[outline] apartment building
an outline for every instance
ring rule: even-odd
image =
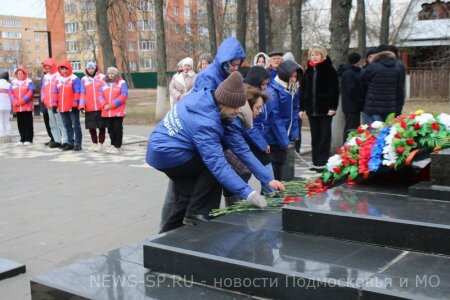
[[[6,16],[0,15],[0,69],[3,71],[8,71],[11,75],[18,66],[26,66],[28,71],[28,77],[35,79],[40,78],[42,71],[42,61],[49,56],[46,21],[44,18],[37,18],[10,16]]]

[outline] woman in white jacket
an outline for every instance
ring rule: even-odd
[[[183,71],[174,75],[170,83],[169,88],[170,97],[171,101],[170,103],[172,107],[184,96],[191,91],[193,85],[195,80],[196,74],[193,70],[193,60],[189,56],[180,61]]]
[[[4,72],[0,74],[0,142],[11,142],[12,131],[9,119],[11,108],[11,101],[8,94],[10,86],[9,80],[9,76],[8,72]]]

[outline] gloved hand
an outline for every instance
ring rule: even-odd
[[[246,200],[251,205],[253,205],[260,208],[264,208],[267,206],[267,202],[264,196],[260,195],[255,191],[253,191],[253,192],[249,194]]]
[[[85,109],[83,108],[81,108],[80,111],[82,114],[85,114]]]
[[[52,107],[52,111],[53,113],[57,113],[57,107]]]

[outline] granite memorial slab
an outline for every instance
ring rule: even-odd
[[[358,288],[374,274],[401,254],[400,250],[333,239],[281,232],[271,230],[260,223],[259,227],[235,225],[215,221],[192,227],[185,227],[160,235],[144,245],[144,266],[158,273],[175,274],[181,276],[192,276],[194,281],[220,288],[230,289],[257,296],[280,299],[291,299],[310,298],[323,299],[328,296],[334,299],[358,299]]]
[[[427,199],[433,200],[437,200],[450,201],[450,187],[437,185],[434,185],[430,182],[421,182],[409,187],[409,195],[412,197]]]
[[[431,154],[431,181],[433,185],[438,185],[450,187],[450,147]]]
[[[0,280],[13,277],[26,272],[26,266],[22,264],[15,261],[4,258],[0,258]]]
[[[340,187],[336,187],[326,192],[303,198],[300,202],[284,207],[282,211],[283,217],[283,229],[287,231],[335,238],[395,247],[425,252],[449,255],[450,251],[450,203],[446,201],[432,201],[399,195],[358,191]]]

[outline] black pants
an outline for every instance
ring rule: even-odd
[[[281,149],[279,146],[275,145],[270,145],[270,156],[272,160],[272,165],[274,174],[274,178],[277,180],[282,180],[282,169],[283,165],[285,162],[287,157],[287,153],[286,149]]]
[[[17,117],[17,122],[18,128],[20,135],[20,142],[33,142],[34,133],[33,124],[33,118],[32,113],[31,111],[27,112],[18,112],[16,113]]]
[[[49,120],[49,116],[47,112],[47,109],[45,108],[43,113],[43,117],[47,133],[51,140],[52,141],[54,141],[53,135],[52,134],[50,125]]]
[[[175,206],[170,213],[168,219],[161,228],[161,232],[165,232],[182,226],[184,217],[191,215],[208,214],[211,210],[220,206],[222,188],[214,176],[207,168],[198,155],[189,161],[177,167],[165,169],[162,170],[173,182],[176,200]]]
[[[313,164],[316,166],[323,166],[326,164],[330,154],[331,140],[331,129],[332,117],[328,116],[308,116],[310,127],[311,134],[312,158]]]
[[[108,129],[108,133],[110,137],[111,141],[111,145],[119,149],[122,145],[123,135],[123,117],[112,117],[110,118],[105,118],[106,122],[106,125]]]
[[[298,118],[299,137],[299,139],[295,141],[295,151],[298,153],[300,153],[301,144],[302,138],[302,134],[301,130],[302,124],[302,119],[300,118]]]
[[[346,113],[345,114],[345,125],[344,130],[343,143],[345,143],[347,139],[348,135],[350,131],[355,130],[360,126],[360,113],[358,112],[348,112]]]

